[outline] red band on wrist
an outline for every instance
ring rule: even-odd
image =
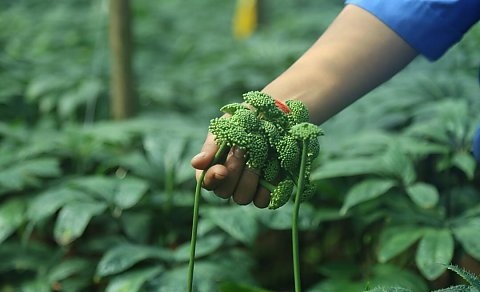
[[[277,99],[275,99],[275,104],[280,110],[286,114],[290,113],[290,110],[288,106],[283,102]]]

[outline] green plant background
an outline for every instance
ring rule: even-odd
[[[185,291],[194,182],[190,161],[203,142],[209,120],[218,115],[220,105],[239,100],[243,92],[261,88],[296,59],[320,35],[343,5],[343,1],[265,0],[261,26],[250,39],[234,40],[230,30],[235,1],[131,0],[134,18],[135,76],[142,109],[137,117],[119,123],[108,119],[108,80],[107,1],[4,0],[0,2],[0,221],[0,291]],[[480,123],[480,92],[477,77],[480,60],[480,29],[476,27],[440,61],[433,64],[419,58],[397,77],[321,126],[327,134],[321,138],[322,151],[312,174],[319,194],[301,207],[301,271],[306,291],[362,291],[381,286],[396,286],[417,291],[427,291],[464,283],[444,265],[452,263],[478,274],[480,270],[480,174],[470,149],[474,128]],[[195,279],[197,291],[293,291],[289,233],[292,204],[275,211],[237,206],[205,192],[201,210]]]

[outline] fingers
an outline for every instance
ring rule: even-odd
[[[208,169],[205,175],[203,183],[203,187],[208,190],[215,190],[228,176],[228,172],[225,166],[219,164],[215,165],[214,165]]]
[[[196,178],[198,180],[203,170],[208,169],[205,174],[203,183],[203,187],[208,190],[213,190],[216,195],[222,198],[227,198],[232,197],[237,204],[246,205],[253,201],[255,205],[260,208],[267,208],[270,198],[270,194],[266,189],[258,187],[259,175],[256,171],[245,167],[245,151],[237,147],[233,147],[223,163],[209,167],[219,147],[216,143],[213,135],[209,132],[199,154],[193,157],[190,164],[196,169]]]
[[[224,164],[227,170],[228,174],[226,178],[221,182],[215,190],[215,194],[222,198],[229,198],[233,194],[236,187],[243,171],[246,159],[245,154],[245,150],[238,147],[233,147],[228,155]]]
[[[237,204],[242,205],[246,205],[251,203],[256,193],[259,179],[259,174],[255,171],[247,167],[245,167],[240,177],[240,179],[233,195],[233,199]]]
[[[268,207],[270,200],[270,191],[262,187],[259,187],[253,201],[255,206],[259,208],[264,208]]]

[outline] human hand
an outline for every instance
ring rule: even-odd
[[[198,180],[202,172],[206,170],[203,186],[206,190],[211,190],[218,196],[226,199],[232,197],[233,201],[240,205],[247,205],[253,201],[255,205],[260,208],[264,208],[268,206],[270,199],[270,192],[259,185],[259,172],[246,166],[246,151],[238,147],[232,147],[228,152],[227,156],[221,163],[210,166],[216,153],[219,148],[215,141],[214,136],[209,132],[200,153],[193,157],[191,161],[192,166],[196,169],[196,178]]]

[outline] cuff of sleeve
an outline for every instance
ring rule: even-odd
[[[371,13],[393,30],[403,39],[423,56],[432,61],[441,57],[447,50],[461,39],[463,35],[471,26],[477,22],[480,15],[480,1],[425,0],[397,0],[393,1],[377,0],[348,0],[344,3],[355,5]]]

